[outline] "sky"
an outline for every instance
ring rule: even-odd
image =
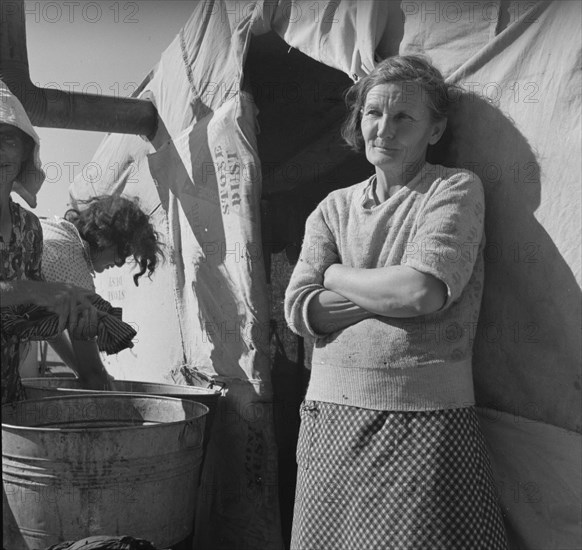
[[[129,1],[101,0],[97,1],[83,0],[25,0],[27,44],[31,81],[38,86],[108,95],[129,96],[159,60],[162,54],[191,15],[195,3],[190,0],[143,0]],[[100,142],[105,137],[105,133],[49,128],[37,128],[41,141],[40,155],[47,177],[38,197],[38,205],[34,212],[41,216],[63,215],[67,207],[69,186],[77,176],[82,177]]]

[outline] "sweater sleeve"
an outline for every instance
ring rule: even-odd
[[[315,295],[325,290],[323,284],[325,271],[331,265],[340,261],[336,241],[324,216],[322,205],[321,203],[306,221],[305,233],[299,260],[295,267],[285,294],[285,302],[284,307],[287,324],[292,331],[301,336],[321,337],[313,330],[308,318],[308,304]]]
[[[442,281],[447,287],[447,299],[441,310],[445,309],[458,299],[471,277],[476,262],[483,249],[484,241],[484,221],[485,205],[483,188],[480,179],[471,172],[463,171],[454,174],[442,181],[436,190],[428,199],[421,212],[410,240],[407,244],[402,263],[419,271],[432,275]]]

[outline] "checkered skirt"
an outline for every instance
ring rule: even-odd
[[[507,550],[508,546],[491,472],[490,462],[474,408],[435,411],[407,412],[377,411],[323,402],[305,401],[301,408],[301,427],[297,452],[298,474],[291,548],[298,550]]]

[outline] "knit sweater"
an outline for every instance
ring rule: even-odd
[[[330,402],[377,410],[416,411],[466,407],[474,404],[471,358],[473,337],[478,318],[483,286],[484,194],[480,179],[471,172],[427,163],[414,179],[378,206],[369,200],[373,178],[329,194],[308,218],[301,254],[287,289],[285,299],[285,315],[290,328],[298,335],[315,337],[311,376],[306,399]],[[374,316],[339,331],[324,335],[317,334],[310,324],[307,313],[310,300],[323,290],[324,270],[335,263],[357,268],[371,268],[404,265],[437,278],[447,286],[446,304],[436,313],[410,318]]]

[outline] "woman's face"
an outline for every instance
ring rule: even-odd
[[[8,124],[0,123],[0,182],[3,186],[7,184],[12,184],[18,175],[24,162],[28,156],[24,133],[20,129]]]
[[[108,245],[91,252],[91,261],[95,272],[100,273],[111,267],[122,267],[125,263],[125,258],[119,256],[117,245]]]
[[[375,86],[367,94],[362,114],[361,129],[365,144],[365,151],[368,161],[378,169],[388,172],[413,173],[425,162],[428,145],[438,142],[446,126],[446,119],[435,122],[423,98],[424,92],[420,86],[411,82],[392,82]]]

